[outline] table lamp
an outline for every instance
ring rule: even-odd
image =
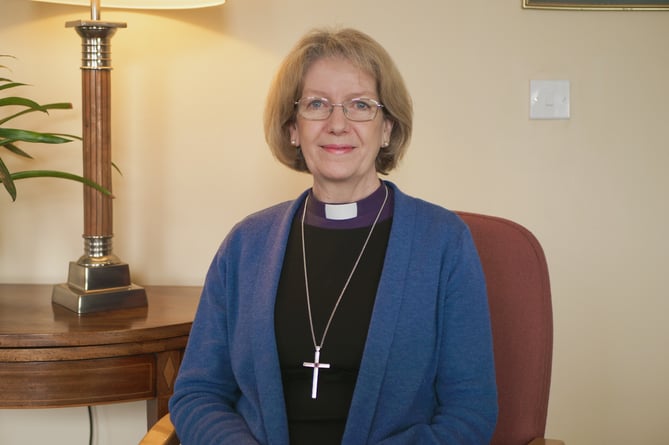
[[[133,9],[175,9],[198,8],[223,4],[226,0],[101,0],[34,0],[41,2],[90,6],[90,20],[67,21],[66,26],[74,28],[82,40],[82,58],[83,176],[112,191],[111,130],[111,55],[110,42],[117,29],[127,27],[125,23],[104,22],[100,18],[100,6]],[[121,261],[112,251],[113,231],[113,198],[90,187],[84,187],[84,254],[76,261],[70,262],[67,282],[53,286],[52,301],[80,314],[103,311],[148,306],[145,289],[131,282],[129,265]]]

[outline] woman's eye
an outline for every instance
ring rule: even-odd
[[[353,107],[357,110],[366,110],[370,108],[370,104],[367,103],[367,102],[360,100],[355,100],[357,101],[353,101]]]
[[[317,99],[319,100],[312,100],[307,104],[308,109],[316,110],[327,107],[327,106],[324,100]]]

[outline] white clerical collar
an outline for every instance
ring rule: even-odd
[[[351,203],[339,204],[325,204],[325,215],[326,219],[331,220],[346,220],[356,218],[358,215],[358,207],[356,202]]]
[[[368,227],[372,225],[385,198],[386,186],[381,186],[369,196],[353,203],[325,203],[317,199],[311,191],[305,223],[308,225],[326,229],[350,229],[355,228]],[[388,205],[384,206],[384,211],[379,222],[392,217],[394,205],[392,195],[392,190],[389,190],[388,201]]]

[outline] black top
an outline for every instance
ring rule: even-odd
[[[298,212],[290,233],[276,300],[275,315],[275,327],[289,427],[291,445],[310,444],[340,444],[361,360],[381,272],[392,220],[386,218],[377,224],[365,252],[336,312],[321,350],[320,363],[330,363],[330,368],[319,370],[318,398],[311,399],[313,368],[303,367],[303,362],[314,362],[314,347],[310,329],[305,287],[300,229],[301,212]],[[316,342],[320,344],[327,321],[362,248],[371,226],[351,229],[334,229],[311,226],[307,224],[305,228],[305,239],[312,312]]]

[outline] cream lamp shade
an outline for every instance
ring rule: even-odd
[[[190,9],[207,7],[225,4],[225,0],[101,0],[100,2],[102,7],[120,8],[129,9]],[[91,0],[32,0],[37,2],[52,3],[85,6],[90,6]]]

